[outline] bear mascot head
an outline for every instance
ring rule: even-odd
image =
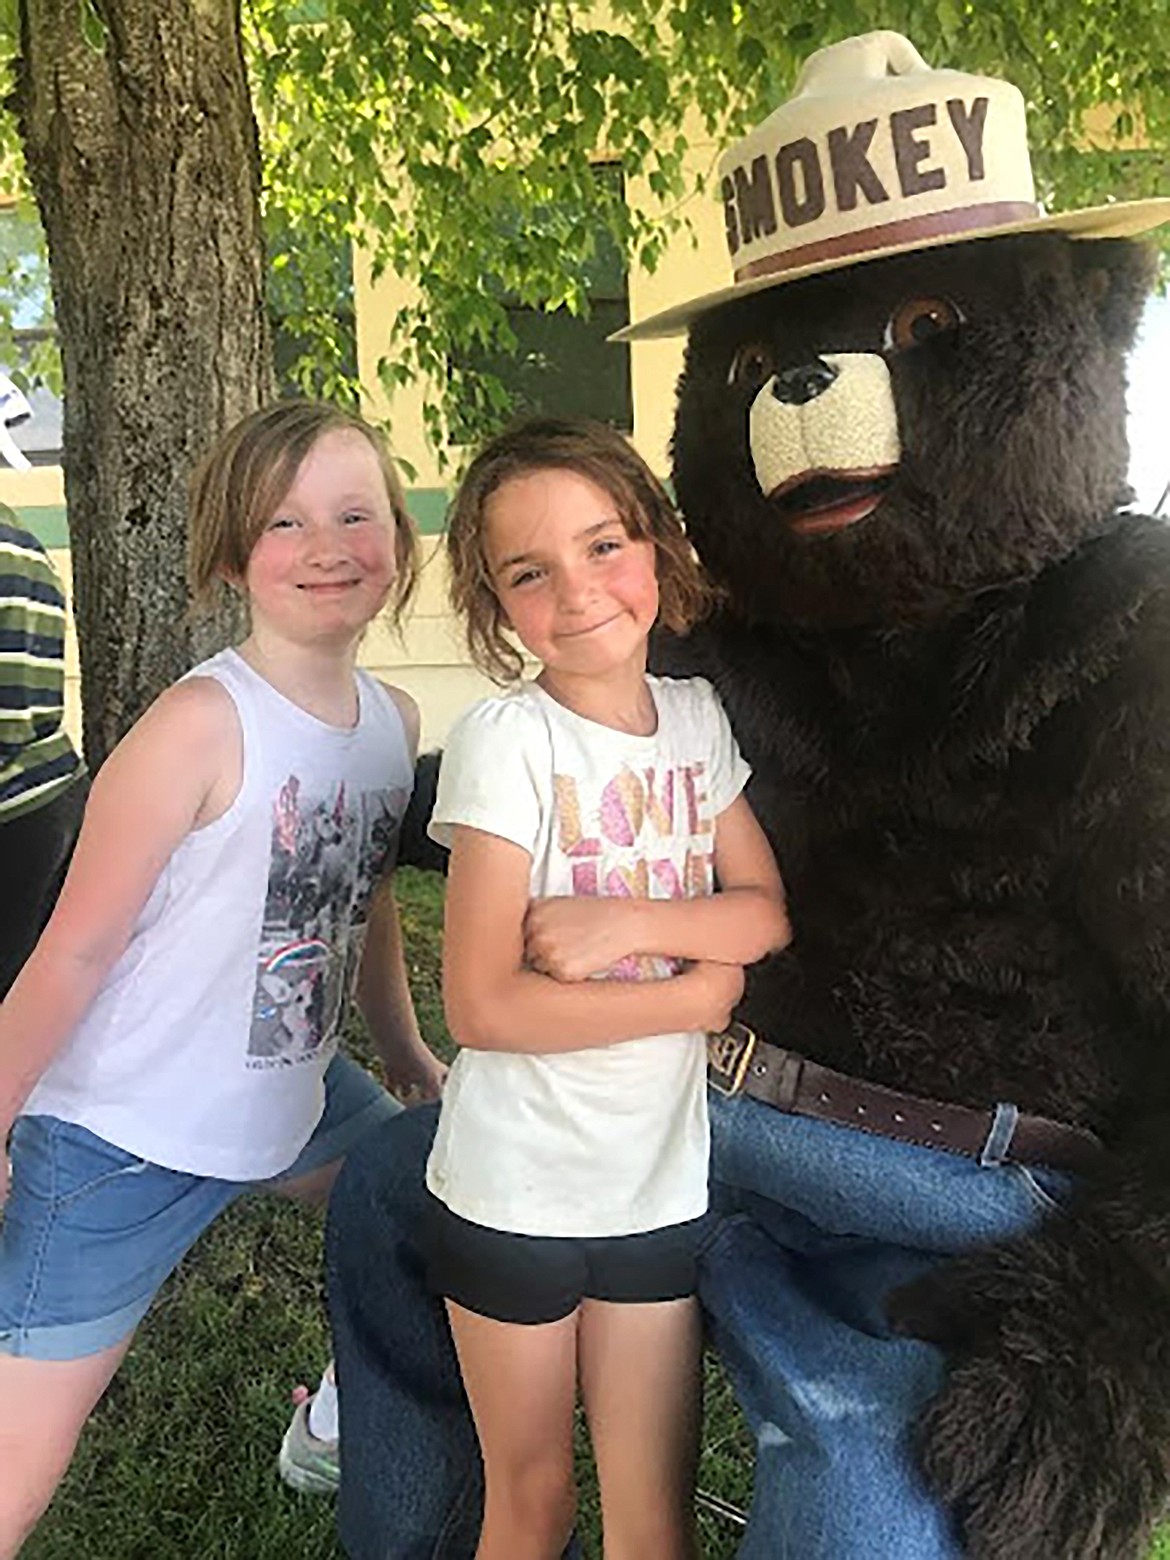
[[[791,946],[750,971],[738,1022],[710,1043],[713,1232],[701,1258],[703,1307],[756,1444],[755,1491],[740,1554],[748,1560],[1114,1560],[1144,1556],[1170,1482],[1170,531],[1126,509],[1125,364],[1154,267],[1135,236],[1170,218],[1170,200],[1045,216],[1034,203],[1021,96],[1004,82],[928,68],[905,38],[882,32],[832,46],[810,59],[792,98],[724,158],[720,181],[735,282],[631,327],[634,337],[689,330],[673,446],[674,486],[692,539],[723,595],[712,617],[686,637],[656,642],[657,669],[714,681],[753,772],[749,795],[782,864],[796,934]],[[352,1556],[470,1555],[476,1546],[475,1446],[441,1318],[425,1307],[411,1235],[431,1123],[412,1111],[350,1158],[331,1208],[329,1273],[342,1393],[342,1534]]]
[[[1150,253],[1130,236],[1170,218],[1170,202],[1141,202],[1046,218],[1033,203],[1020,95],[1005,83],[927,68],[905,38],[882,32],[827,48],[809,60],[793,98],[723,159],[721,184],[736,283],[632,328],[633,336],[690,328],[672,449],[675,489],[696,548],[725,595],[717,616],[689,639],[659,646],[660,666],[713,679],[754,773],[749,794],[782,863],[796,933],[791,948],[751,971],[738,1026],[715,1062],[729,1096],[714,1103],[714,1173],[724,1209],[740,1214],[713,1248],[703,1298],[758,1443],[749,1553],[832,1557],[970,1555],[986,1560],[1085,1560],[1142,1554],[1167,1491],[1170,1429],[1170,531],[1126,510],[1125,361],[1154,272]]]

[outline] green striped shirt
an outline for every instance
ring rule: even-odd
[[[32,534],[15,524],[12,515],[0,511],[0,823],[44,805],[76,780],[84,767],[62,725],[64,710],[64,644],[66,609],[61,583],[42,545]]]

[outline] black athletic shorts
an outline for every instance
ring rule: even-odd
[[[429,1289],[475,1314],[510,1323],[535,1324],[552,1322],[570,1315],[584,1298],[626,1303],[650,1303],[690,1297],[697,1289],[697,1251],[711,1224],[707,1216],[639,1234],[600,1238],[537,1237],[495,1230],[461,1218],[428,1192],[422,1231]]]

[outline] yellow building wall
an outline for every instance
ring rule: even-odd
[[[21,471],[13,470],[0,461],[0,500],[15,510],[44,508],[64,505],[63,471],[57,466],[34,467]]]
[[[423,537],[424,564],[418,591],[401,633],[382,622],[370,626],[359,657],[362,664],[385,680],[408,691],[418,702],[422,716],[422,747],[441,745],[452,722],[468,704],[492,691],[494,686],[471,666],[456,623],[446,607],[446,568],[441,536]]]

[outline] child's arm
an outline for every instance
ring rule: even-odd
[[[611,967],[628,954],[650,954],[742,964],[751,963],[789,943],[792,933],[786,909],[784,889],[772,850],[745,797],[741,793],[715,820],[714,861],[718,893],[690,899],[594,898],[557,897],[532,900],[525,919],[525,953],[530,965],[563,982],[581,981]]]
[[[387,1089],[406,1104],[439,1098],[446,1069],[425,1044],[420,1032],[407,977],[399,916],[391,878],[380,883],[370,904],[364,949],[357,979],[356,998],[381,1061]]]
[[[169,857],[187,834],[225,811],[238,791],[242,767],[242,738],[230,695],[211,679],[194,679],[167,690],[124,738],[95,778],[73,860],[54,914],[0,1009],[0,1144],[44,1068],[71,1034],[129,940],[138,917]]]
[[[566,985],[525,966],[523,926],[529,898],[531,857],[514,842],[467,826],[454,827],[446,900],[443,987],[448,1026],[459,1044],[475,1049],[538,1053],[575,1051],[642,1036],[724,1027],[742,991],[742,970],[738,965],[702,962],[673,979],[645,982],[595,981]]]

